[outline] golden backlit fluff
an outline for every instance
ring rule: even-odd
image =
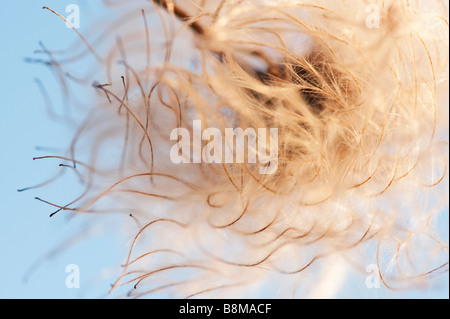
[[[80,44],[64,53],[44,50],[69,95],[90,106],[76,109],[85,117],[67,153],[42,157],[61,159],[81,176],[87,191],[70,203],[48,203],[69,214],[122,213],[124,222],[113,231],[129,235],[129,251],[112,290],[125,285],[130,290],[124,297],[174,296],[179,297],[333,297],[344,287],[347,275],[356,272],[364,273],[374,264],[381,284],[393,290],[425,287],[448,270],[448,243],[440,236],[438,223],[448,211],[448,1],[307,1],[103,1],[107,15],[80,38]],[[278,128],[278,169],[275,174],[261,175],[258,163],[173,163],[169,154],[176,141],[169,138],[173,128],[187,128],[193,137],[193,120],[201,120],[202,127],[226,128]],[[88,74],[83,74],[79,62],[90,64]]]

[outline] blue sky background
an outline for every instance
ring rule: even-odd
[[[105,235],[93,234],[92,240],[82,241],[66,250],[54,250],[72,235],[84,230],[84,218],[69,221],[63,214],[48,218],[53,209],[33,198],[37,196],[49,200],[63,198],[69,199],[79,192],[77,184],[68,182],[17,193],[18,189],[41,183],[58,171],[59,161],[32,161],[33,157],[47,155],[53,152],[39,149],[39,147],[66,149],[73,133],[73,128],[51,120],[47,114],[45,104],[34,78],[39,78],[52,98],[55,109],[61,109],[62,99],[59,86],[49,69],[41,64],[25,63],[25,57],[38,58],[33,52],[39,48],[39,40],[49,49],[64,49],[76,40],[76,34],[65,26],[62,21],[48,11],[41,9],[45,5],[64,14],[66,6],[71,3],[79,4],[82,12],[79,32],[83,32],[94,10],[93,4],[101,1],[93,1],[87,6],[87,1],[22,0],[3,2],[0,14],[2,48],[0,52],[1,74],[0,160],[0,298],[61,298],[98,297],[109,288],[110,281],[97,283],[98,274],[105,274],[104,267],[121,263],[124,251],[117,249],[118,239],[110,233]],[[77,264],[80,268],[81,286],[88,289],[66,289],[66,266],[70,264]]]
[[[103,234],[95,229],[90,239],[81,241],[69,249],[53,250],[84,226],[84,218],[69,221],[62,213],[50,219],[49,214],[54,210],[33,198],[37,196],[47,199],[70,199],[78,190],[76,183],[67,182],[24,192],[16,192],[22,188],[38,184],[57,172],[59,161],[32,161],[33,157],[48,155],[38,147],[65,148],[72,137],[72,128],[51,120],[47,115],[43,98],[34,80],[39,77],[51,96],[56,109],[62,102],[60,88],[53,75],[43,65],[26,63],[25,57],[34,57],[33,51],[39,48],[40,40],[50,49],[64,49],[77,39],[73,31],[65,27],[61,20],[49,12],[41,9],[44,4],[59,12],[64,12],[66,5],[73,3],[81,6],[81,34],[95,17],[95,5],[102,1],[89,1],[39,0],[4,1],[0,13],[0,38],[2,46],[0,53],[1,76],[0,81],[0,259],[0,298],[84,298],[103,297],[112,282],[101,280],[102,276],[106,276],[113,265],[120,264],[126,253],[126,241],[111,231]],[[356,291],[361,291],[360,297],[380,298],[388,297],[435,298],[448,298],[448,275],[442,277],[443,285],[440,290],[394,294],[382,290],[367,290],[364,286],[364,277],[354,277],[338,297],[357,297]],[[82,289],[68,289],[65,284],[67,274],[65,270],[68,264],[79,264]],[[448,223],[448,213],[444,223]]]

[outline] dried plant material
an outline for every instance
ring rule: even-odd
[[[105,1],[105,10],[119,13],[81,37],[77,50],[60,55],[48,51],[49,58],[64,87],[77,79],[77,90],[67,90],[78,99],[85,99],[95,90],[88,109],[79,107],[87,119],[81,125],[67,154],[46,156],[56,158],[75,169],[86,184],[86,191],[70,203],[49,203],[61,214],[91,214],[113,211],[122,213],[128,225],[113,231],[130,233],[129,253],[112,290],[122,285],[131,288],[127,297],[148,297],[162,293],[178,297],[252,297],[266,295],[273,297],[332,297],[340,290],[349,271],[365,271],[367,266],[375,263],[381,283],[393,290],[425,287],[437,275],[448,271],[448,244],[438,234],[437,216],[448,213],[448,1],[308,1],[135,1]],[[224,160],[230,128],[259,132],[256,145],[267,151],[273,149],[268,129],[277,128],[276,172],[262,175],[260,162],[251,161],[252,146],[241,160],[233,153],[229,162]],[[215,140],[223,137],[220,156],[205,160],[209,153],[219,154],[203,133],[208,127]],[[173,162],[171,150],[179,141],[189,142],[178,163]],[[93,60],[89,74],[79,74],[77,63]],[[250,136],[240,144],[251,146]]]

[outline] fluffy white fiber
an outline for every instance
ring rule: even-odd
[[[440,238],[437,222],[442,214],[448,214],[448,1],[431,0],[425,1],[307,1],[135,1],[105,1],[105,10],[115,12],[85,35],[82,54],[55,55],[54,67],[68,84],[79,76],[72,63],[94,58],[92,71],[72,93],[79,99],[93,91],[97,92],[89,108],[79,108],[89,119],[82,123],[67,154],[58,154],[76,167],[86,182],[86,193],[71,204],[58,203],[67,214],[92,214],[111,211],[123,213],[126,224],[113,231],[128,233],[130,249],[113,289],[122,286],[130,287],[128,297],[150,297],[160,294],[178,297],[334,297],[345,284],[345,277],[352,272],[365,272],[369,265],[375,265],[381,285],[394,290],[424,287],[448,269],[448,245],[445,238]],[[203,128],[214,127],[224,133],[226,128],[278,128],[278,171],[274,174],[260,174],[258,163],[172,163],[169,152],[176,142],[169,138],[173,128],[186,128],[192,137],[193,120],[201,120]]]

